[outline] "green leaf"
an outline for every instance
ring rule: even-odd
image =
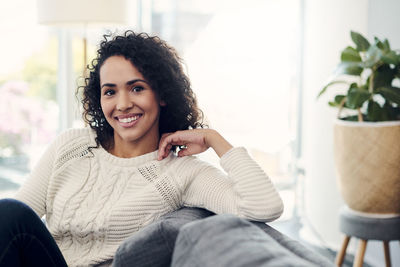
[[[330,101],[328,102],[329,106],[334,107],[338,107],[338,105],[334,102]]]
[[[384,63],[388,64],[392,64],[397,65],[399,63],[398,58],[398,57],[395,51],[389,51],[388,53],[384,54],[383,54],[381,58]]]
[[[317,96],[317,99],[324,93],[326,92],[327,88],[334,84],[345,83],[343,84],[348,84],[348,82],[346,81],[340,80],[336,80],[338,81],[333,81],[328,83],[328,84],[324,86]]]
[[[400,108],[398,107],[394,107],[386,101],[383,107],[384,112],[387,117],[386,121],[387,120],[400,120]]]
[[[335,95],[334,101],[331,101],[327,103],[332,107],[338,107],[340,106],[343,99],[345,99],[346,96],[344,95],[337,95],[336,97]]]
[[[335,72],[336,75],[344,74],[358,76],[362,73],[363,69],[358,62],[341,62],[338,66]]]
[[[395,69],[391,69],[389,65],[382,65],[376,70],[374,74],[373,87],[375,89],[381,87],[390,87],[394,78],[395,78],[396,71]]]
[[[400,88],[391,86],[386,86],[388,87],[381,87],[377,89],[377,92],[383,96],[386,99],[390,101],[399,105],[400,105]]]
[[[383,43],[383,49],[386,53],[387,52],[391,51],[389,42],[386,38]]]
[[[374,42],[377,47],[382,50],[384,49],[384,45],[380,40],[379,38],[375,37],[374,38]]]
[[[356,109],[361,107],[365,101],[369,99],[371,96],[371,94],[367,91],[359,88],[353,83],[350,87],[348,91],[346,102],[346,106],[351,109]]]
[[[343,100],[346,96],[344,95],[336,95],[334,99],[334,102],[338,104],[339,106]]]
[[[375,45],[371,45],[373,46],[370,46],[365,55],[366,55],[366,59],[364,63],[364,67],[370,68],[372,67],[381,60],[382,54],[383,54],[381,50]]]
[[[387,120],[387,113],[386,115],[382,107],[376,102],[371,99],[371,100],[368,101],[367,112],[367,117],[369,121],[380,121]]]
[[[381,41],[376,37],[374,37],[375,43],[376,46],[384,52],[387,53],[391,50],[390,47],[389,41],[386,38],[383,42]]]
[[[354,48],[350,46],[348,46],[342,51],[341,55],[341,59],[342,61],[351,62],[361,62],[361,58],[359,52]]]
[[[356,49],[359,51],[366,51],[370,46],[370,44],[367,39],[360,34],[356,32],[351,31],[351,37],[353,41],[356,45]]]

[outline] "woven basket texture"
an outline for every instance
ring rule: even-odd
[[[334,127],[334,148],[336,169],[338,178],[338,185],[344,200],[350,208],[363,212],[378,213],[396,213],[400,214],[400,125],[379,127],[359,126],[355,127],[336,123]]]

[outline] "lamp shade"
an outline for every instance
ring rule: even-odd
[[[38,21],[42,24],[54,25],[61,24],[59,25],[90,24],[125,24],[127,21],[127,5],[126,0],[37,0],[38,14]]]

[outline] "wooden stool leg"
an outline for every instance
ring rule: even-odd
[[[353,267],[362,267],[367,244],[367,240],[363,240],[361,239],[359,243],[358,250],[356,254],[355,259],[353,265]]]
[[[350,236],[348,236],[346,235],[343,241],[341,249],[338,253],[336,257],[336,258],[335,262],[336,266],[341,267],[342,264],[346,254],[346,250],[350,240]]]
[[[384,251],[385,261],[386,267],[390,267],[391,266],[390,253],[389,246],[389,242],[387,241],[383,241]]]

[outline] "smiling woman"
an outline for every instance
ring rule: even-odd
[[[237,217],[264,222],[275,220],[283,213],[283,203],[271,180],[243,147],[234,147],[215,130],[206,128],[202,124],[202,117],[188,78],[182,69],[180,60],[175,50],[157,37],[126,31],[123,35],[105,36],[97,52],[97,58],[93,61],[83,92],[84,118],[90,127],[82,129],[69,129],[55,139],[16,196],[16,200],[0,200],[0,214],[12,215],[7,222],[0,227],[0,251],[5,251],[0,257],[0,265],[15,266],[23,259],[28,262],[23,266],[67,266],[87,266],[111,261],[120,245],[132,235],[163,216],[184,207],[201,207],[218,214],[231,214]],[[194,155],[213,149],[219,158],[224,172]],[[39,219],[46,215],[47,228]],[[34,239],[35,251],[30,247]],[[30,238],[14,238],[26,235]],[[148,251],[157,248],[149,246]]]

